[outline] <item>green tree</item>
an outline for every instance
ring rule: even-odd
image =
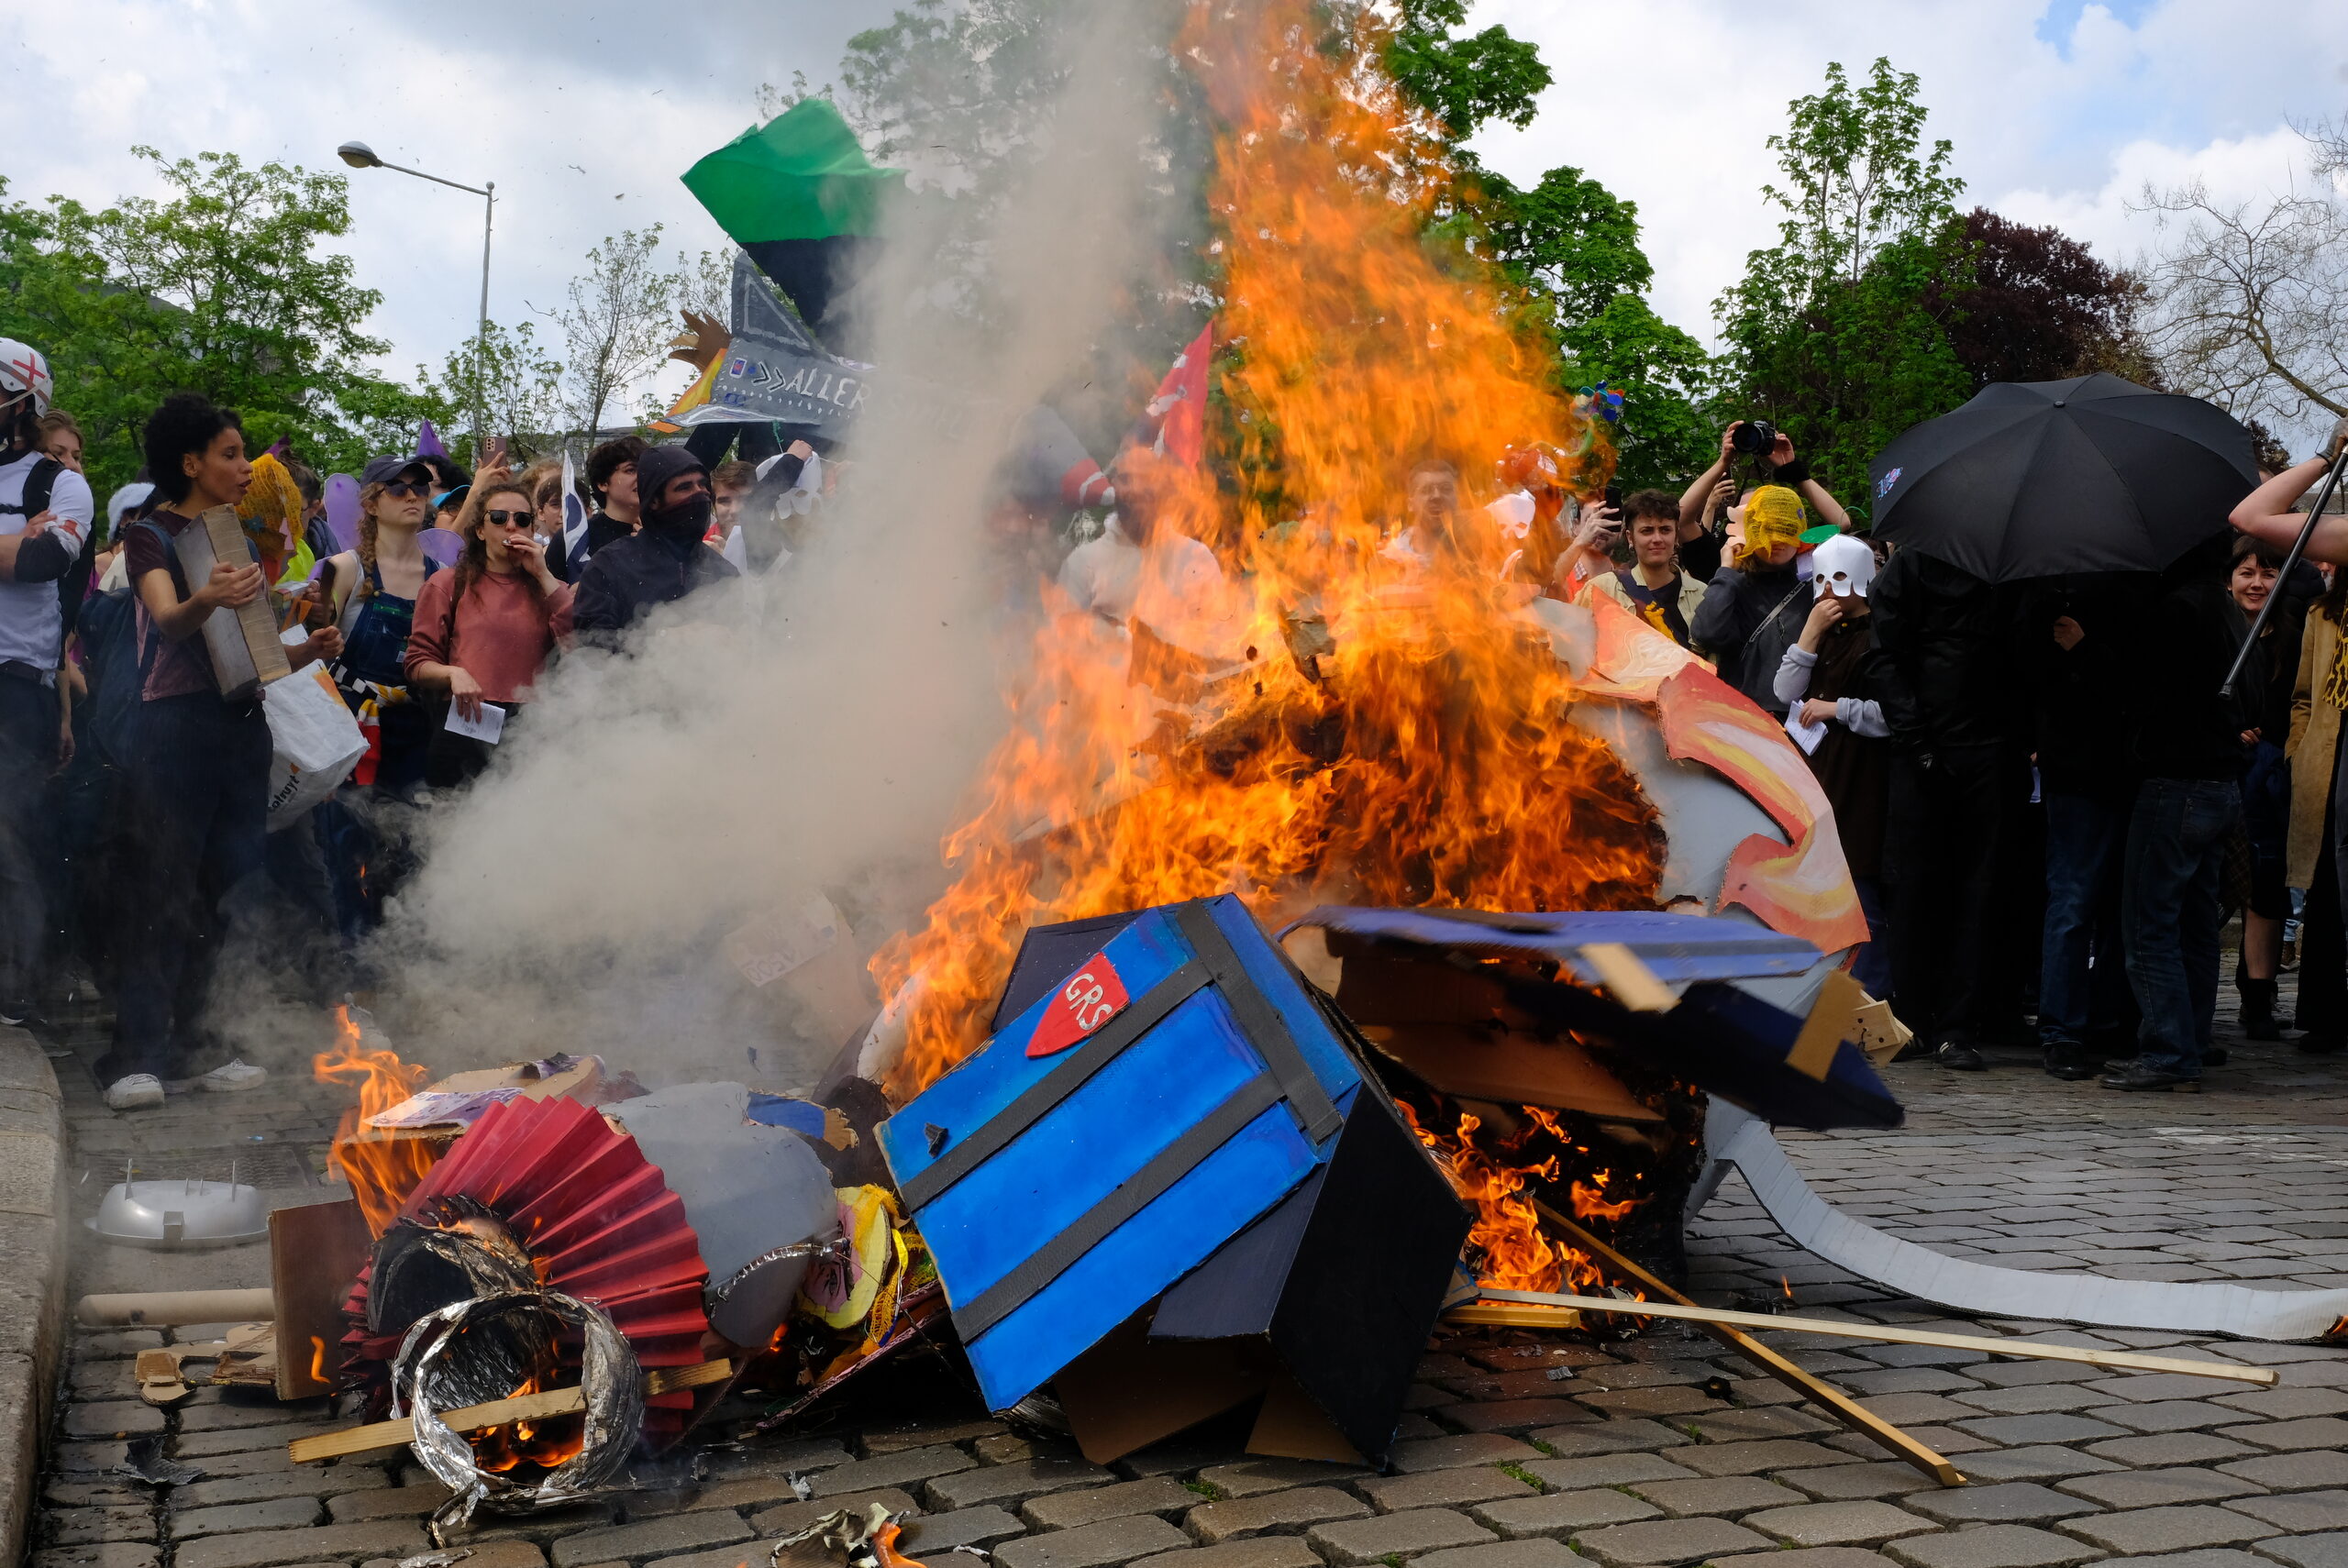
[[[1883,445],[1910,425],[1955,407],[1972,389],[1947,333],[1972,285],[1971,250],[1954,204],[1963,183],[1948,171],[1952,146],[1944,139],[1925,148],[1918,78],[1877,59],[1866,83],[1855,87],[1839,63],[1827,66],[1825,91],[1792,101],[1788,131],[1768,138],[1787,183],[1765,185],[1763,194],[1784,212],[1778,246],[1750,253],[1744,276],[1714,306],[1727,346],[1727,405],[1733,414],[1768,418],[1789,433],[1820,478],[1855,515],[1864,515],[1867,464]]]
[[[593,436],[608,417],[634,419],[637,412],[626,407],[627,392],[659,370],[681,323],[677,311],[687,286],[682,272],[662,271],[658,253],[662,229],[658,223],[642,231],[626,230],[603,240],[587,253],[587,269],[569,284],[567,301],[553,315],[565,343],[563,417],[570,429]]]
[[[451,409],[483,412],[489,434],[510,437],[510,452],[525,460],[554,448],[565,429],[561,363],[549,358],[537,342],[534,325],[526,321],[510,330],[496,323],[449,353],[437,380],[419,366],[418,383]],[[469,466],[477,459],[471,434],[451,444],[452,456]]]
[[[241,411],[256,447],[284,438],[305,458],[326,468],[355,468],[372,436],[440,410],[433,398],[401,388],[367,367],[388,346],[363,329],[381,295],[357,284],[350,259],[320,248],[350,229],[345,178],[272,161],[250,166],[233,154],[207,152],[174,160],[146,147],[133,149],[170,190],[164,197],[132,196],[96,209],[65,197],[0,205],[0,332],[31,342],[50,357],[61,403],[82,418],[101,483],[127,479],[138,466],[137,437],[148,413],[172,390],[194,390]]]

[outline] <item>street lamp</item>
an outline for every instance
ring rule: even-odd
[[[493,227],[494,181],[487,182],[484,187],[474,187],[386,161],[363,142],[353,140],[341,144],[337,150],[341,160],[353,169],[385,168],[485,197],[483,253],[475,365],[475,388],[476,463],[486,447],[487,438],[484,392],[486,335],[489,327],[487,306],[492,232]]]

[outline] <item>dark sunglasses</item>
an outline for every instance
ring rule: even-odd
[[[415,498],[426,496],[429,492],[429,484],[400,480],[393,480],[383,483],[383,493],[397,498]]]
[[[493,525],[525,527],[532,525],[536,520],[533,512],[519,510],[511,511],[499,509],[486,511],[484,514],[486,521]]]

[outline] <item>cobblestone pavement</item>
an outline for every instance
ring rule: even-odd
[[[1414,1568],[1558,1568],[1587,1559],[1615,1568],[1713,1562],[1799,1568],[2059,1568],[2097,1560],[2159,1561],[2175,1568],[2348,1568],[2348,1351],[2201,1341],[2197,1353],[2277,1368],[2275,1388],[1930,1349],[1776,1335],[1780,1348],[1957,1461],[1974,1484],[1945,1490],[1824,1419],[1709,1340],[1667,1325],[1641,1340],[1593,1347],[1523,1332],[1444,1336],[1423,1361],[1391,1474],[1240,1455],[1235,1437],[1185,1437],[1101,1469],[952,1406],[858,1405],[828,1430],[709,1448],[608,1500],[478,1531],[468,1568],[734,1568],[763,1559],[766,1540],[833,1507],[878,1501],[914,1514],[906,1545],[934,1567],[956,1546],[989,1549],[1004,1568],[1287,1568],[1412,1562]],[[1833,1200],[1912,1241],[2012,1265],[2159,1279],[2240,1279],[2279,1289],[2348,1284],[2348,1072],[2322,1059],[2238,1043],[2200,1096],[2129,1096],[2047,1079],[2019,1054],[1969,1077],[1925,1065],[1892,1069],[1911,1120],[1897,1132],[1788,1139],[1794,1159]],[[208,1387],[170,1412],[138,1403],[129,1358],[159,1332],[81,1332],[71,1363],[32,1568],[256,1568],[391,1563],[429,1547],[422,1520],[443,1495],[406,1456],[295,1468],[283,1444],[330,1423],[322,1404],[290,1407]],[[118,1118],[101,1106],[79,1058],[61,1061],[89,1205],[131,1148],[169,1166],[238,1154],[276,1202],[309,1201],[338,1101],[304,1083]],[[2135,1349],[2195,1344],[2164,1333],[2076,1331],[2023,1320],[1967,1320],[1866,1287],[1789,1244],[1733,1177],[1690,1234],[1696,1291],[1705,1300],[1789,1294],[1801,1310]],[[84,1245],[76,1284],[256,1284],[266,1267],[255,1248],[192,1260]],[[154,1488],[116,1473],[128,1438],[149,1434],[204,1478]]]

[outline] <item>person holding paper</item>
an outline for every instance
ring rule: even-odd
[[[452,788],[477,777],[519,712],[556,644],[556,622],[570,613],[572,589],[555,577],[535,536],[535,497],[520,480],[501,480],[474,486],[460,527],[465,545],[454,569],[425,582],[405,653],[405,674],[411,685],[448,696],[449,722],[436,728],[427,754],[425,780],[436,788]]]
[[[1833,809],[1838,833],[1871,937],[1854,958],[1852,974],[1874,997],[1888,998],[1891,977],[1886,942],[1881,874],[1889,788],[1889,731],[1880,703],[1870,693],[1879,655],[1874,646],[1867,595],[1876,570],[1872,548],[1861,538],[1841,534],[1820,544],[1813,554],[1815,599],[1797,641],[1784,652],[1775,677],[1774,694],[1789,707],[1789,728],[1822,726],[1823,735],[1802,748]]]
[[[208,961],[227,925],[254,913],[265,864],[266,798],[272,748],[269,725],[257,695],[224,701],[200,631],[216,610],[236,610],[266,591],[261,566],[221,561],[201,585],[189,583],[173,543],[202,513],[239,501],[252,475],[238,415],[192,392],[169,397],[144,428],[144,455],[163,505],[132,527],[122,547],[137,599],[141,704],[126,782],[125,821],[133,825],[136,852],[124,864],[143,868],[141,883],[125,902],[137,922],[123,948],[113,1046],[96,1066],[110,1108],[128,1110],[163,1104],[163,1079],[190,1077],[194,1005],[205,990],[190,972]],[[264,1070],[233,1060],[197,1077],[199,1088],[216,1092],[249,1089],[266,1080]],[[341,634],[328,626],[287,651],[294,669],[340,654]]]

